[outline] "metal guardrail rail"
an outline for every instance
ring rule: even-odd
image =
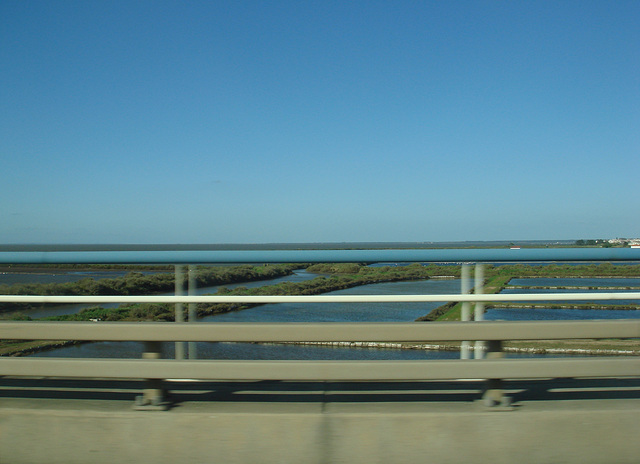
[[[608,338],[640,338],[640,320],[505,322],[389,323],[200,323],[134,323],[32,322],[14,321],[0,322],[0,339],[146,341],[145,359],[106,359],[0,358],[0,375],[99,378],[146,378],[149,385],[136,404],[139,409],[164,409],[168,407],[161,379],[242,380],[326,380],[349,381],[432,380],[470,378],[483,378],[488,380],[484,398],[486,404],[508,406],[509,401],[502,393],[501,379],[564,377],[615,377],[640,375],[640,357],[556,359],[502,359],[501,340],[516,340]],[[173,360],[162,359],[158,341],[235,341],[239,342],[352,341],[389,341],[402,342],[459,340],[486,339],[488,346],[488,360],[380,361],[249,361]]]
[[[23,339],[101,341],[142,341],[147,343],[143,359],[110,359],[0,358],[0,375],[99,378],[147,378],[149,386],[136,402],[139,409],[164,409],[168,407],[161,379],[240,380],[319,380],[353,381],[430,380],[472,378],[487,378],[487,386],[484,396],[485,404],[508,406],[508,399],[502,395],[501,379],[545,378],[550,377],[616,377],[640,375],[640,357],[556,359],[502,359],[501,345],[503,340],[535,340],[611,338],[640,338],[640,320],[609,320],[605,321],[465,322],[395,323],[193,323],[59,322],[38,322],[10,321],[0,322],[0,339]],[[260,342],[333,342],[337,341],[418,342],[443,341],[484,340],[487,344],[488,357],[482,360],[374,361],[256,361],[162,360],[159,341]],[[438,295],[441,300],[451,299],[453,295]],[[278,300],[285,301],[290,298],[280,296]],[[197,301],[205,297],[192,297]]]
[[[481,340],[491,341],[614,338],[640,338],[640,320],[586,321],[486,322],[475,324],[467,322],[393,323],[132,323],[34,322],[12,321],[0,322],[0,339],[80,340],[89,341],[146,341],[271,342],[328,342],[347,341],[407,342]],[[554,376],[640,376],[640,357],[609,358],[513,360],[433,361],[241,361],[109,360],[82,360],[27,358],[0,358],[0,373],[6,375],[37,375],[71,377],[156,378],[185,378],[231,380],[275,379],[280,380],[424,380],[462,378],[530,378]]]
[[[0,295],[0,302],[31,303],[162,303],[288,303],[369,303],[394,302],[442,302],[453,301],[457,302],[516,301],[562,301],[591,300],[595,301],[640,299],[640,292],[623,292],[611,293],[573,293],[551,294],[488,294],[406,295],[304,295],[270,296],[266,295],[252,296],[52,296],[30,295]]]
[[[123,360],[105,359],[19,358],[0,358],[0,369],[4,375],[86,378],[139,379],[187,379],[236,381],[243,380],[328,381],[373,381],[471,379],[525,379],[569,377],[640,377],[640,360],[636,357],[610,358],[587,358],[571,359],[563,358],[522,360],[518,359],[448,360],[413,361],[310,361],[220,360],[216,361],[200,360],[181,361],[170,360],[128,359]],[[495,403],[502,403],[501,397]]]
[[[342,341],[403,342],[482,340],[530,340],[640,338],[640,320],[548,321],[514,322],[510,321],[485,321],[481,323],[463,322],[430,322],[426,323],[398,322],[363,323],[226,323],[125,322],[52,322],[0,321],[0,339],[76,340],[85,341],[162,341],[255,342],[338,342]]]

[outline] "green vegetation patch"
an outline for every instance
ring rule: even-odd
[[[61,283],[0,285],[0,294],[9,295],[108,295],[149,295],[172,292],[175,288],[175,273],[144,274],[139,272],[130,272],[124,276],[115,278],[98,279],[86,278],[75,282]],[[249,265],[234,266],[198,267],[196,271],[196,286],[203,287],[230,284],[240,282],[267,280],[290,275],[295,270],[305,266],[297,264],[280,264],[276,265],[255,266]],[[0,303],[0,313],[15,312],[23,311],[41,305],[9,303]],[[188,278],[185,274],[185,285]]]

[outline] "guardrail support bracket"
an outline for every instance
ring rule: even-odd
[[[146,386],[142,395],[136,396],[135,400],[134,409],[144,411],[163,411],[169,409],[170,403],[167,401],[162,379],[146,379]],[[142,356],[143,359],[161,359],[162,355],[161,346],[161,342],[145,342],[145,351]]]
[[[503,390],[503,379],[486,379],[482,401],[485,407],[491,408],[491,410],[509,411],[515,409],[511,406],[512,398],[504,395]],[[504,353],[502,350],[502,341],[498,340],[486,341],[486,359],[500,359],[504,357]]]

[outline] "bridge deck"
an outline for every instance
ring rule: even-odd
[[[508,381],[505,392],[513,398],[512,410],[488,409],[479,402],[483,381],[375,382],[175,382],[170,387],[176,407],[164,412],[132,410],[133,397],[144,387],[143,382],[58,379],[0,378],[0,447],[3,463],[146,462],[162,463],[187,462],[214,462],[299,463],[361,462],[374,463],[533,462],[636,463],[640,450],[640,378],[560,379]]]

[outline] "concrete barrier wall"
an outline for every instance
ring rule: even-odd
[[[0,409],[0,460],[1,464],[171,463],[354,463],[458,463],[462,462],[523,463],[637,463],[640,455],[640,400],[568,401],[529,403],[510,411],[490,411],[475,403],[395,404],[256,403],[183,405],[166,412],[143,412],[131,410],[124,402],[28,400],[3,400]]]

